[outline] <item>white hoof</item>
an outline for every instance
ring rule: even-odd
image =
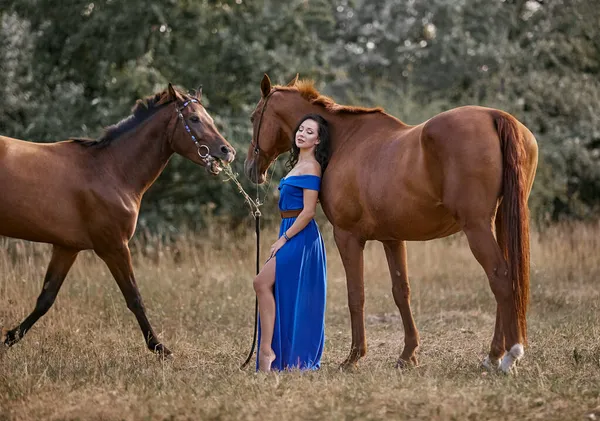
[[[514,368],[514,363],[523,357],[524,353],[524,349],[522,344],[516,344],[503,356],[500,366],[500,370],[506,374],[507,374]]]
[[[495,360],[491,360],[488,354],[483,360],[481,364],[482,367],[489,371],[495,371],[499,369],[500,367],[500,361],[499,359]]]

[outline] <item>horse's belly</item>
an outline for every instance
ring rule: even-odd
[[[448,236],[460,231],[461,229],[455,218],[442,206],[434,206],[430,208],[408,209],[390,209],[389,212],[379,215],[372,215],[370,223],[366,221],[366,225],[372,224],[373,228],[373,239],[382,241],[389,240],[424,241]]]
[[[19,207],[18,212],[10,209],[6,209],[4,202],[0,206],[0,236],[16,238],[38,242],[58,244],[70,247],[81,248],[87,248],[86,234],[82,232],[78,234],[74,224],[65,224],[62,217],[57,218],[52,212],[47,213],[36,211],[23,209],[23,206]]]
[[[353,201],[355,207],[359,206],[359,210],[354,209],[352,216],[348,212],[349,206],[334,206],[329,209],[329,214],[332,224],[346,231],[351,232],[366,240],[376,240],[383,241],[392,240],[423,241],[448,236],[460,231],[461,227],[452,214],[439,202],[435,202],[421,197],[413,196],[411,200],[406,199],[394,200],[384,196],[376,200],[367,201],[370,206],[358,205],[359,201]]]
[[[0,236],[16,238],[31,241],[49,243],[53,243],[53,236],[47,232],[43,232],[43,228],[39,227],[31,227],[30,225],[26,226],[19,221],[11,221],[5,218],[5,215],[0,214],[0,218],[2,218],[2,222],[0,224]]]

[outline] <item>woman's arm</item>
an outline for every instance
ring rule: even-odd
[[[303,208],[302,210],[294,222],[274,244],[272,244],[270,257],[273,257],[277,252],[286,242],[305,228],[313,218],[315,215],[319,191],[308,189],[303,189]],[[308,171],[301,175],[312,175],[321,176],[321,171],[320,166],[316,163],[313,167],[307,167]]]
[[[308,189],[303,189],[303,209],[294,222],[284,233],[283,237],[287,237],[286,240],[290,239],[304,229],[315,216],[319,191]],[[316,161],[304,167],[304,171],[303,174],[308,175],[313,175],[319,177],[321,176],[321,167]]]
[[[284,234],[290,239],[304,229],[314,217],[316,213],[316,209],[318,198],[318,191],[314,190],[307,189],[303,189],[303,208],[302,210],[294,222],[287,230]]]
[[[281,247],[290,239],[305,228],[313,218],[316,212],[316,208],[318,197],[318,191],[307,189],[303,189],[303,208],[302,210],[294,222],[272,246],[270,250],[270,258],[274,256]]]

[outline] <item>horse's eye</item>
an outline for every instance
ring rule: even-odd
[[[198,116],[194,115],[193,114],[190,118],[191,121],[194,122],[199,122],[200,120]]]

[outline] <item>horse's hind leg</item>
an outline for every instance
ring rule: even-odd
[[[498,367],[498,363],[501,357],[500,368],[506,372],[510,370],[514,362],[523,356],[523,347],[521,341],[513,296],[512,284],[509,276],[508,265],[492,232],[490,221],[478,223],[467,223],[463,229],[467,237],[471,249],[475,257],[483,268],[488,278],[491,289],[496,299],[498,312],[495,332],[488,360],[491,366]],[[506,345],[514,345],[502,359]]]
[[[109,250],[95,251],[104,260],[116,281],[126,301],[128,309],[133,312],[138,322],[143,334],[148,348],[152,351],[163,356],[167,356],[171,354],[170,350],[160,343],[147,317],[144,305],[136,283],[133,271],[130,252],[126,243],[120,247]]]
[[[500,368],[500,360],[505,352],[505,342],[504,333],[502,329],[502,312],[499,304],[497,304],[496,315],[496,320],[494,332],[490,347],[490,352],[484,359],[482,362],[482,366],[487,369],[492,371]]]
[[[500,360],[505,352],[505,339],[502,327],[502,312],[499,304],[497,304],[496,316],[496,320],[494,332],[490,347],[490,354],[482,361],[482,366],[489,370],[494,370],[500,368]],[[496,233],[502,232],[502,218],[495,217],[496,229]],[[496,240],[498,243],[500,250],[504,250],[503,240],[502,236],[496,235]]]
[[[388,263],[392,281],[392,291],[395,302],[401,314],[404,330],[405,337],[404,339],[405,343],[404,348],[397,363],[397,367],[401,368],[405,367],[408,363],[418,364],[415,352],[419,345],[419,334],[414,321],[410,306],[410,288],[407,270],[407,262],[406,245],[404,241],[383,242]]]
[[[37,300],[36,305],[32,313],[17,327],[5,333],[5,337],[3,341],[5,345],[11,346],[18,342],[31,328],[37,321],[41,317],[51,308],[66,276],[73,264],[78,254],[79,250],[65,248],[54,245],[53,252],[44,280],[42,290]]]

